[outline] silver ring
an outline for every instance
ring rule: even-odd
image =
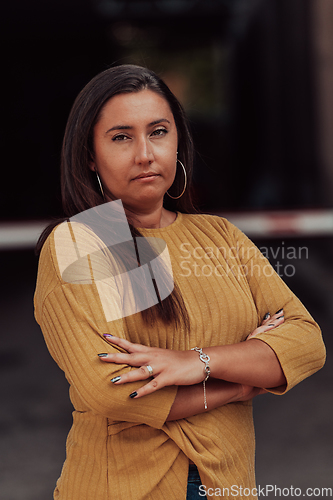
[[[153,374],[153,370],[151,366],[150,365],[146,365],[147,370],[148,368],[148,370],[150,378]]]

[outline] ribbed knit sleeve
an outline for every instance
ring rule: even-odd
[[[127,366],[100,362],[98,353],[116,351],[115,347],[111,346],[103,337],[104,332],[125,338],[123,318],[107,322],[95,280],[86,283],[82,283],[86,277],[84,270],[78,270],[78,280],[71,278],[72,283],[66,282],[61,278],[54,240],[53,233],[44,245],[40,259],[35,301],[36,318],[41,327],[48,349],[60,368],[64,371],[71,386],[71,393],[77,410],[85,411],[90,410],[115,422],[143,423],[156,428],[162,427],[170,410],[177,391],[177,387],[168,387],[144,398],[136,400],[129,398],[129,394],[146,382],[132,383],[116,387],[110,382],[111,378],[132,369]],[[95,266],[102,276],[108,267],[107,257],[99,252],[100,262]],[[111,302],[114,297],[114,304],[118,301],[117,290],[110,289],[108,296]],[[86,238],[90,244],[91,255],[96,250],[94,241],[86,234]],[[66,254],[66,248],[62,247],[62,251]]]
[[[259,250],[240,230],[224,219],[219,219],[219,225],[232,236],[233,243],[229,258],[230,265],[244,273],[248,282],[258,314],[258,326],[260,325],[266,313],[274,314],[283,308],[285,321],[282,325],[267,332],[257,335],[256,338],[268,344],[274,351],[280,363],[287,381],[287,387],[270,391],[279,394],[285,393],[301,381],[314,373],[324,365],[325,359],[325,348],[319,327],[301,302],[287,286],[276,272],[269,262]]]

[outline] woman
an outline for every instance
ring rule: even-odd
[[[85,87],[75,102],[67,124],[62,153],[62,188],[64,209],[70,220],[43,234],[35,303],[36,315],[50,352],[67,377],[74,409],[73,424],[67,440],[67,458],[53,498],[61,500],[152,499],[186,499],[209,497],[256,498],[254,471],[254,439],[251,398],[268,390],[280,395],[323,366],[325,354],[319,328],[305,309],[244,234],[223,218],[194,214],[190,196],[190,177],[192,165],[192,143],[182,108],[165,84],[151,71],[136,66],[126,65],[109,69],[96,77]],[[162,299],[159,295],[160,284],[168,281],[171,264],[174,284]],[[189,463],[191,474],[197,482],[187,487]],[[154,258],[159,262],[158,272],[150,275]],[[142,236],[151,244],[141,253]],[[166,243],[167,252],[154,244],[161,240]],[[146,251],[145,262],[137,263]],[[155,289],[157,300],[150,302]]]

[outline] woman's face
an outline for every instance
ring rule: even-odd
[[[162,204],[164,194],[172,184],[176,173],[178,137],[174,118],[168,103],[163,97],[150,90],[143,90],[133,93],[116,95],[107,102],[102,110],[101,116],[94,129],[94,160],[91,164],[91,169],[97,171],[101,179],[103,185],[107,187],[116,199],[121,199],[124,205],[136,212],[146,211]]]

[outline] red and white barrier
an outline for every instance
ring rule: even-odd
[[[251,238],[284,237],[301,237],[329,236],[333,235],[333,209],[319,209],[315,210],[276,211],[255,212],[227,213],[218,213],[216,214],[225,217],[238,227]]]
[[[240,229],[251,238],[294,237],[302,237],[333,236],[333,209],[318,209],[316,210],[274,211],[252,212],[215,212],[215,214],[226,218]],[[47,224],[47,221],[28,221],[26,222],[6,222],[0,223],[0,250],[27,249],[34,247],[41,233]]]
[[[24,222],[6,222],[0,223],[0,250],[6,250],[25,249],[34,248],[40,235],[49,222],[46,221],[28,221]]]

